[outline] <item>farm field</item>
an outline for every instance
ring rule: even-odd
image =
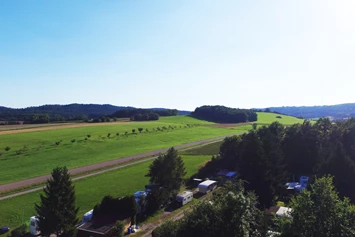
[[[258,112],[258,119],[257,123],[265,124],[269,124],[275,121],[277,121],[285,125],[291,125],[297,123],[303,123],[304,120],[292,116],[282,115],[272,113],[262,112]],[[281,118],[276,118],[277,116],[281,116]]]
[[[251,129],[251,125],[221,127],[209,126],[213,123],[195,119],[187,116],[177,116],[175,117],[163,117],[159,121],[149,122],[138,122],[115,124],[108,123],[97,126],[87,126],[76,128],[67,128],[15,134],[0,135],[0,152],[4,154],[0,159],[0,167],[2,167],[2,173],[0,177],[0,184],[8,183],[24,179],[48,174],[55,166],[65,165],[70,169],[128,156],[156,150],[194,141],[226,135],[239,134]],[[260,123],[269,123],[273,120],[277,120],[275,114],[268,114],[260,113]],[[152,131],[156,129],[170,126],[175,128],[168,131]],[[137,132],[140,126],[145,130],[141,133]],[[279,120],[290,122],[292,119],[285,118]],[[194,124],[197,126],[187,127],[185,124]],[[8,152],[4,150],[8,145],[11,149]],[[132,129],[136,130],[136,134],[132,134]],[[60,141],[59,145],[54,144]],[[126,131],[129,135],[124,135]],[[110,138],[107,137],[110,132]],[[119,132],[119,136],[115,135]],[[90,138],[86,137],[90,134]],[[75,142],[71,141],[75,138]]]
[[[127,195],[132,195],[135,191],[144,190],[144,185],[148,183],[148,178],[144,176],[147,173],[151,160],[143,163],[128,167],[118,170],[109,172],[99,175],[90,177],[82,180],[74,181],[76,189],[77,200],[77,204],[80,208],[79,213],[80,218],[85,212],[91,209],[106,195],[111,195],[115,197]],[[0,221],[1,225],[6,225],[13,229],[19,226],[23,223],[28,223],[29,217],[35,214],[34,205],[40,201],[39,195],[41,191],[32,193],[0,201]],[[186,177],[189,177],[197,172],[198,168],[210,159],[212,155],[182,155],[186,168],[187,173]],[[113,182],[114,180],[118,182]]]

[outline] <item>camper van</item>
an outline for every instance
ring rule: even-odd
[[[212,180],[209,180],[205,181],[199,184],[198,187],[200,193],[208,193],[214,190],[217,186],[217,181]]]
[[[193,200],[193,193],[190,191],[183,191],[185,192],[181,193],[176,196],[176,200],[179,206],[182,206]]]
[[[32,216],[30,219],[30,233],[33,235],[37,236],[41,233],[38,230],[38,218],[36,216]]]
[[[91,221],[93,214],[93,209],[84,214],[82,219],[82,223],[86,223],[90,221]]]

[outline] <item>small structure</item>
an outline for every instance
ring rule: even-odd
[[[135,200],[138,206],[138,213],[142,213],[144,210],[145,199],[147,196],[147,192],[143,191],[136,191],[138,192],[134,193]]]
[[[182,206],[193,200],[193,193],[190,191],[183,191],[185,192],[181,193],[176,196],[176,200],[179,206]]]
[[[30,219],[30,232],[31,234],[36,236],[40,234],[40,232],[38,230],[38,218],[36,216],[32,216]]]
[[[206,181],[205,181],[199,184],[198,187],[200,193],[209,193],[209,192],[214,190],[217,186],[217,181],[212,180],[208,180]]]
[[[86,223],[90,221],[91,221],[93,214],[93,209],[84,214],[82,219],[82,223]]]
[[[77,228],[77,237],[101,237],[106,236],[108,237],[114,235],[115,229],[115,225],[114,223],[108,224],[97,224],[90,221],[81,225]]]
[[[291,216],[292,208],[276,206],[273,206],[271,207],[264,212],[269,215],[275,214],[278,217],[286,217],[291,218]]]
[[[301,176],[300,178],[300,182],[290,182],[286,183],[287,189],[290,190],[294,190],[298,192],[300,192],[306,189],[307,185],[308,187],[309,177],[307,176]]]
[[[291,218],[290,212],[291,214],[292,210],[293,209],[286,207],[279,207],[279,208],[276,212],[276,216],[281,217],[287,217]]]
[[[232,179],[236,177],[237,176],[237,172],[233,171],[229,172],[224,176],[228,179]]]
[[[229,170],[225,169],[221,169],[217,174],[219,176],[225,176],[228,172],[229,174]]]

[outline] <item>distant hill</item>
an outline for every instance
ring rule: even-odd
[[[42,117],[38,120],[62,121],[73,120],[89,119],[98,118],[102,116],[107,116],[112,114],[119,110],[124,109],[133,109],[134,107],[115,106],[108,104],[70,104],[66,105],[48,105],[36,106],[18,109],[4,107],[0,105],[0,121],[27,121],[32,120],[33,116],[38,116]],[[179,111],[179,114],[187,114],[187,111]],[[164,108],[160,108],[160,110],[167,110]]]
[[[283,107],[272,107],[268,108],[272,111],[275,111],[281,113],[294,116],[297,117],[302,117],[307,119],[325,117],[331,117],[336,120],[346,119],[346,118],[355,116],[355,103],[349,103],[347,104],[332,105],[322,106],[309,106],[293,107],[289,106]]]

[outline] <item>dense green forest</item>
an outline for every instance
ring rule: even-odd
[[[297,117],[303,117],[307,119],[316,118],[327,117],[331,117],[337,120],[345,119],[346,118],[355,116],[355,103],[351,103],[347,104],[343,104],[326,106],[309,106],[293,107],[289,106],[283,107],[272,107],[268,108],[272,111],[275,111],[281,113],[294,116]]]
[[[129,108],[125,109],[122,109],[118,110],[111,115],[110,117],[123,118],[128,118],[136,116],[138,118],[133,120],[138,120],[138,119],[144,115],[152,114],[152,113],[156,114],[160,116],[176,116],[179,114],[178,110],[167,109],[163,110],[146,109]],[[154,117],[156,116],[152,116],[150,117]],[[142,116],[138,116],[141,115],[143,115]]]
[[[185,115],[190,113],[187,111],[180,111],[173,109],[155,108],[157,109],[138,109],[131,107],[127,107],[115,106],[107,104],[103,105],[95,104],[71,104],[67,105],[46,105],[35,107],[31,107],[20,109],[16,109],[4,107],[0,107],[0,119],[0,124],[17,124],[17,121],[25,121],[25,123],[44,123],[65,121],[98,119],[105,117],[112,117],[121,118],[123,117],[128,118],[138,113],[145,114],[153,111],[161,116]],[[117,113],[117,116],[112,115],[116,112],[120,111],[120,110],[124,111]]]
[[[355,236],[355,190],[353,186],[355,179],[355,118],[344,121],[340,121],[333,123],[328,119],[319,119],[314,125],[308,121],[287,127],[275,122],[269,126],[256,127],[245,135],[228,137],[221,145],[219,155],[212,158],[199,172],[196,177],[211,177],[219,180],[222,187],[214,192],[211,198],[196,205],[179,221],[167,222],[152,232],[154,237],[207,236],[267,236],[300,237],[317,236],[322,237]],[[292,219],[286,216],[274,218],[264,211],[270,207],[276,205],[279,200],[292,209],[290,213]],[[298,181],[302,175],[310,176],[310,183],[305,190],[298,193],[286,189],[285,183],[294,179]],[[223,184],[223,180],[215,176],[220,169],[238,170],[239,178]],[[272,235],[268,234],[268,230],[274,231]]]
[[[230,108],[223,106],[203,106],[195,109],[195,111],[191,113],[191,116],[196,118],[219,123],[231,123],[250,122],[257,121],[257,113],[251,110]]]
[[[253,130],[241,136],[234,136],[225,139],[220,149],[220,155],[208,162],[204,168],[200,170],[200,175],[203,176],[213,173],[220,168],[232,168],[238,171],[241,179],[247,182],[245,186],[246,190],[254,190],[259,199],[260,206],[268,207],[276,202],[275,197],[282,197],[286,195],[284,185],[288,181],[292,181],[293,176],[297,179],[303,175],[314,177],[329,174],[334,176],[334,184],[338,191],[341,197],[349,197],[352,202],[355,203],[355,190],[352,185],[355,181],[355,119],[351,119],[344,121],[340,121],[333,123],[328,119],[319,119],[314,125],[307,120],[302,124],[297,124],[287,127],[275,122],[268,127],[264,126]]]

